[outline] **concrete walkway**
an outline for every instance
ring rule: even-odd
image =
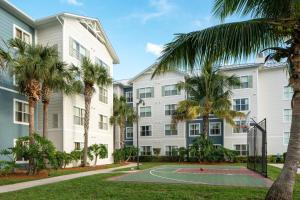
[[[283,164],[269,164],[269,165],[282,169],[283,168]],[[298,169],[297,173],[300,174],[300,169],[298,166]]]
[[[119,167],[113,168],[96,170],[78,173],[75,174],[65,175],[49,178],[42,179],[38,180],[30,181],[19,183],[7,185],[0,186],[0,193],[10,192],[24,189],[33,187],[38,186],[55,183],[67,180],[75,179],[77,178],[89,176],[99,174],[112,173],[114,170],[119,169],[131,167],[133,167],[137,165],[135,163],[131,163],[131,164]]]

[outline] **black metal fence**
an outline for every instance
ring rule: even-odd
[[[247,168],[252,170],[266,177],[267,177],[267,139],[266,132],[267,134],[266,127],[266,119],[265,119],[258,123],[253,123],[253,127],[248,130],[247,139],[247,144],[248,152],[247,157],[248,155],[247,164]]]

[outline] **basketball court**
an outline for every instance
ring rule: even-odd
[[[137,172],[130,173],[117,177],[115,177],[111,180],[118,181],[147,182],[160,183],[168,183],[191,184],[197,184],[231,186],[261,187],[268,187],[272,184],[271,180],[270,180],[259,174],[250,170],[245,167],[241,166],[219,165],[164,165],[158,167]]]

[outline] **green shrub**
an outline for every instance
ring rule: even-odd
[[[248,158],[246,157],[248,156],[235,156],[234,158],[234,162],[237,163],[247,163]]]
[[[14,172],[15,166],[16,168],[16,163],[13,161],[0,161],[0,176],[6,176]]]

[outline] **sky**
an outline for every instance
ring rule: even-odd
[[[10,2],[35,19],[41,18],[61,12],[68,12],[98,18],[101,22],[107,35],[120,59],[120,64],[114,66],[114,79],[118,80],[131,78],[155,62],[160,54],[164,44],[172,41],[175,33],[185,33],[202,29],[220,23],[217,19],[211,15],[213,0],[10,0]],[[238,19],[233,17],[228,21],[235,21]]]

